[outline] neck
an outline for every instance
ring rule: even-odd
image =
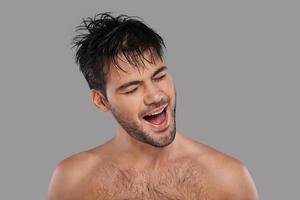
[[[134,138],[129,135],[122,127],[118,127],[116,136],[114,139],[114,147],[117,153],[119,158],[132,167],[134,164],[134,167],[143,169],[147,168],[156,169],[165,162],[174,158],[175,150],[178,148],[175,148],[178,139],[177,135],[174,140],[170,145],[161,148],[152,146],[148,144],[141,142]]]

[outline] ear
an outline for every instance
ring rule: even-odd
[[[110,110],[109,105],[105,97],[102,95],[100,91],[93,89],[92,88],[90,93],[91,99],[94,105],[98,108],[103,112],[106,112]]]

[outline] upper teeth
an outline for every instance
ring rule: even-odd
[[[148,114],[148,116],[156,115],[160,113],[164,110],[166,106],[164,107],[160,110],[159,111]]]
[[[149,116],[155,115],[161,113],[164,109],[165,108],[162,109],[159,111],[149,114]]]

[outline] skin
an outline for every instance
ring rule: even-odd
[[[74,155],[60,162],[54,172],[50,183],[48,196],[48,200],[106,199],[155,199],[224,200],[257,200],[258,196],[254,183],[246,167],[239,161],[216,150],[204,144],[191,140],[176,130],[174,113],[176,103],[175,90],[172,77],[162,60],[156,57],[155,63],[145,62],[145,67],[135,68],[121,57],[118,62],[127,73],[123,72],[112,67],[107,80],[107,99],[97,90],[91,90],[91,99],[95,106],[104,112],[112,112],[118,123],[115,137],[99,147]],[[155,109],[161,102],[168,103],[167,111],[169,122],[168,128],[161,132],[157,132],[144,122],[142,117],[144,113]],[[122,85],[132,81],[138,81],[138,83],[121,89],[117,89]],[[138,129],[130,133],[128,127]],[[148,139],[138,136],[147,134]],[[150,55],[145,53],[146,57]]]

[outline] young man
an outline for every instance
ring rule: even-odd
[[[74,37],[74,43],[77,48],[76,60],[90,87],[92,101],[99,110],[112,113],[118,124],[115,136],[109,141],[95,148],[72,156],[62,161],[55,170],[49,188],[49,200],[111,200],[129,199],[134,200],[162,200],[166,199],[187,200],[254,200],[258,199],[255,186],[247,169],[241,162],[205,145],[189,139],[177,131],[175,120],[176,100],[175,89],[172,77],[163,61],[164,42],[160,36],[138,19],[123,15],[114,18],[110,13],[104,13],[83,21],[83,25],[79,26],[79,30],[88,32]]]

